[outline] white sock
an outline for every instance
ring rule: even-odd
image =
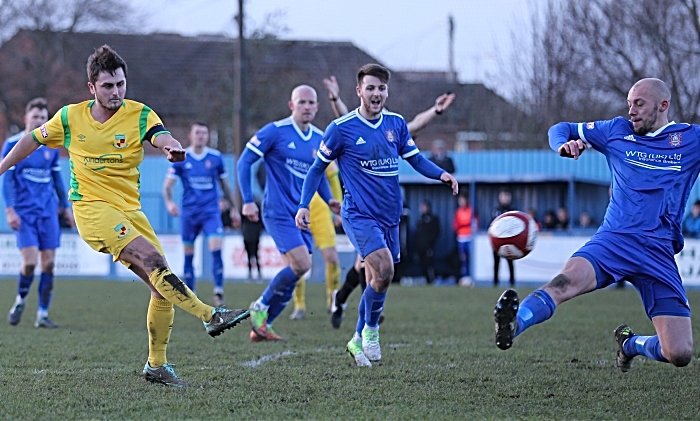
[[[44,318],[48,317],[48,311],[39,309],[37,312],[37,320],[40,320]]]
[[[20,295],[17,295],[15,301],[15,305],[22,304],[26,304],[26,298],[22,299]]]
[[[214,295],[219,294],[223,295],[224,293],[224,291],[222,287],[215,287],[213,291]]]

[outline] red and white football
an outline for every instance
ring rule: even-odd
[[[490,239],[493,250],[500,256],[510,260],[515,260],[524,257],[531,252],[535,245],[538,232],[537,224],[529,214],[519,211],[510,211],[500,215],[492,221],[487,232]]]

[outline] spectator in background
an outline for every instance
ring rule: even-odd
[[[692,205],[690,214],[683,220],[682,225],[682,232],[685,237],[692,238],[700,238],[700,200],[696,200]]]
[[[417,224],[414,240],[416,250],[422,275],[426,277],[426,282],[431,285],[435,280],[434,257],[434,250],[435,244],[440,234],[440,227],[438,217],[432,214],[431,203],[427,200],[423,200],[420,205],[420,210],[421,214]]]
[[[530,208],[525,212],[529,215],[530,215],[535,222],[538,230],[541,230],[541,224],[538,219],[537,216],[536,210],[534,208]]]
[[[563,206],[558,208],[556,215],[556,224],[555,228],[558,230],[567,230],[569,227],[569,211]]]
[[[471,267],[471,259],[472,227],[476,218],[473,208],[470,205],[469,200],[465,194],[458,195],[458,207],[454,215],[453,224],[453,228],[456,234],[458,251],[460,263],[460,275],[459,284],[465,286],[473,286],[473,282],[470,271]]]
[[[578,225],[581,228],[590,228],[594,227],[593,225],[593,221],[590,215],[587,211],[582,211],[579,216]]]
[[[510,191],[506,190],[500,190],[498,197],[498,205],[492,212],[492,220],[504,213],[513,210],[512,201],[512,195]],[[493,280],[494,286],[498,286],[499,282],[499,271],[501,258],[495,250],[493,253],[494,263],[494,275]],[[509,281],[511,286],[514,286],[515,282],[514,271],[514,264],[512,260],[506,259],[508,263],[510,277]]]
[[[257,268],[257,279],[262,279],[260,263],[258,254],[259,248],[260,237],[264,227],[262,220],[260,219],[254,222],[247,218],[243,218],[241,221],[241,231],[243,238],[244,246],[247,255],[249,279],[253,279],[253,263]]]
[[[542,230],[552,230],[556,229],[557,225],[557,218],[555,213],[553,210],[549,210],[545,212],[545,213],[542,220]]]
[[[435,139],[432,144],[432,154],[429,159],[431,161],[439,167],[451,174],[455,172],[455,167],[453,161],[447,154],[444,141],[440,139]]]

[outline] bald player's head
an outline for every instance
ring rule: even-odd
[[[652,98],[654,102],[658,103],[664,100],[671,101],[671,93],[665,82],[656,78],[646,78],[640,80],[634,84],[631,90],[640,90],[648,94],[650,98]]]
[[[289,103],[289,107],[292,112],[292,117],[296,124],[305,131],[309,123],[314,119],[318,109],[317,94],[315,89],[307,85],[299,85],[293,89]]]
[[[632,122],[635,133],[642,135],[655,131],[668,124],[668,109],[670,104],[671,94],[667,86],[662,80],[655,78],[645,78],[636,82],[630,90],[627,99],[629,109],[630,121]]]

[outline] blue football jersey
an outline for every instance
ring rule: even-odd
[[[399,223],[403,204],[399,182],[399,157],[406,159],[420,153],[409,132],[406,123],[401,115],[384,110],[377,121],[369,121],[362,117],[357,109],[331,122],[327,129],[317,155],[326,163],[336,159],[345,188],[343,207],[347,211],[361,214],[375,219],[383,226],[391,227]]]
[[[638,135],[634,133],[632,122],[620,117],[612,120],[598,121],[578,124],[579,137],[587,144],[605,155],[612,174],[612,194],[600,231],[607,231],[633,233],[672,240],[678,253],[683,245],[681,223],[690,191],[700,172],[700,126],[673,122],[652,133]]]
[[[267,177],[263,201],[262,205],[264,214],[269,217],[293,218],[296,214],[301,195],[301,191],[304,180],[314,160],[323,136],[323,132],[312,124],[306,133],[302,132],[291,117],[283,119],[266,125],[258,131],[253,139],[247,143],[246,148],[264,158]]]
[[[61,170],[58,149],[52,149],[42,145],[27,157],[19,162],[5,173],[4,177],[10,177],[14,185],[14,208],[18,215],[44,218],[52,216],[57,216],[59,200],[67,205],[67,197],[58,198],[53,179],[53,172],[59,175]],[[21,132],[5,140],[3,147],[2,156],[6,156],[22,137],[25,133]]]
[[[180,162],[176,162],[171,165],[167,176],[172,178],[179,177],[183,182],[182,214],[193,214],[213,210],[218,211],[220,198],[218,186],[220,179],[228,177],[220,151],[205,147],[201,155],[194,154],[192,148],[187,148],[186,160]]]

